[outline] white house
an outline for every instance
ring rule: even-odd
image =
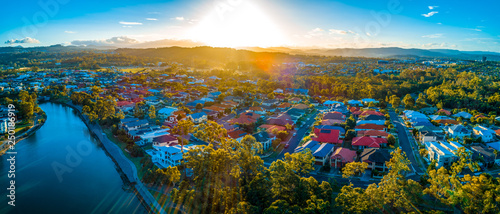
[[[473,128],[474,135],[478,136],[476,137],[481,137],[482,141],[485,142],[491,142],[496,134],[494,130],[481,126],[477,126]]]
[[[447,127],[446,131],[451,137],[456,138],[454,137],[462,138],[471,134],[471,131],[464,126],[462,125],[455,125]]]
[[[451,164],[456,158],[456,156],[451,152],[442,146],[440,143],[436,142],[424,142],[425,146],[427,151],[428,151],[428,160],[431,161],[436,160],[436,167],[441,168],[439,167],[446,166],[451,165]]]
[[[140,146],[153,143],[153,139],[159,137],[171,134],[167,131],[169,131],[169,129],[159,129],[161,130],[156,130],[144,133],[140,135],[139,136],[141,140],[137,141],[136,144]]]
[[[0,118],[0,134],[4,134],[7,133],[8,129],[8,118]]]
[[[198,113],[187,115],[187,118],[191,119],[193,122],[193,123],[197,124],[202,123],[206,121],[208,117],[206,113],[205,112],[201,112],[199,113]]]
[[[160,147],[153,146],[154,150],[148,152],[152,157],[152,161],[155,163],[159,164],[161,167],[166,168],[170,166],[172,166],[171,167],[180,165],[183,159],[183,156],[180,144],[175,146],[158,146]],[[184,153],[185,153],[194,147],[196,145],[187,145],[189,146],[184,146]]]
[[[263,131],[255,134],[253,136],[256,140],[256,141],[261,143],[263,148],[262,147],[263,151],[265,151],[270,148],[272,144],[272,140],[276,139],[276,137],[272,137],[272,139],[269,135],[268,132]]]

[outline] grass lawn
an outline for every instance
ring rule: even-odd
[[[25,132],[21,132],[21,130],[27,127],[29,127],[33,126],[33,123],[29,122],[28,123],[20,125],[16,124],[15,129],[15,135],[18,136],[24,133]]]
[[[104,129],[103,131],[112,142],[119,146],[122,151],[127,158],[133,162],[137,170],[139,179],[142,179],[144,172],[141,171],[142,167],[140,162],[143,157],[132,157],[126,150],[125,152],[126,144],[127,143],[123,143],[114,137],[110,129]]]

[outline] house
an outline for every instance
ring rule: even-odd
[[[147,105],[151,106],[152,105],[156,106],[157,105],[161,103],[161,102],[162,101],[155,96],[152,96],[144,98],[145,101]]]
[[[377,115],[368,115],[360,118],[363,120],[386,120],[386,117],[385,116]]]
[[[380,102],[374,99],[368,98],[363,99],[361,100],[365,105],[371,103],[378,103]]]
[[[307,149],[311,150],[312,153],[315,159],[315,164],[318,165],[325,165],[329,159],[333,152],[334,145],[332,144],[324,143],[320,143],[316,141],[310,141],[308,142],[302,146],[296,149],[295,152],[301,152]]]
[[[441,129],[441,132],[433,130],[432,126],[428,126],[430,127],[426,127],[419,129],[419,141],[425,143],[423,142],[437,141],[441,141],[445,139],[445,137]]]
[[[473,128],[474,135],[478,136],[476,137],[481,137],[481,140],[484,142],[490,142],[494,140],[494,136],[496,135],[495,131],[494,131],[491,129],[487,128],[483,126],[477,126]]]
[[[336,101],[326,100],[328,101],[323,102],[323,105],[326,106],[331,107],[336,104],[343,104],[342,102]]]
[[[472,132],[466,127],[462,125],[453,125],[447,127],[446,132],[453,138],[457,137],[459,138],[463,138],[463,137],[471,135]]]
[[[159,147],[168,146],[173,146],[178,145],[178,138],[172,135],[168,134],[169,135],[164,135],[157,137],[153,138],[152,140],[153,146]]]
[[[497,157],[498,159],[500,156],[498,156],[496,157],[494,150],[495,152],[495,150],[491,148],[485,148],[481,146],[471,146],[471,150],[473,151],[473,159],[477,159],[478,157],[482,157],[484,163],[488,166],[489,166],[494,163],[495,163]]]
[[[267,113],[266,112],[262,107],[249,107],[249,110],[248,111],[263,115]]]
[[[374,130],[387,131],[387,127],[383,125],[369,124],[362,124],[355,127],[355,131],[361,131]]]
[[[129,133],[132,137],[138,136],[140,139],[141,140],[134,142],[139,146],[144,146],[144,145],[153,143],[153,139],[159,137],[166,135],[170,135],[169,130],[170,129],[155,129],[151,128],[151,129],[143,131],[136,132],[132,131],[133,132]]]
[[[340,147],[336,149],[330,158],[331,167],[337,168],[341,168],[347,164],[348,163],[354,162],[355,159],[357,155],[356,151],[355,151],[345,148]]]
[[[372,148],[377,148],[386,147],[388,142],[387,139],[383,138],[376,138],[365,136],[361,136],[363,137],[356,137],[352,139],[352,147],[357,149]]]
[[[451,152],[442,146],[441,145],[440,143],[436,142],[425,142],[424,144],[426,149],[428,153],[428,155],[427,159],[430,161],[436,160],[436,167],[441,168],[439,167],[445,166],[449,166],[456,158],[456,156]]]
[[[302,99],[298,97],[294,97],[290,99],[289,98],[289,102],[290,102],[294,104],[300,103],[302,100]]]
[[[123,125],[127,131],[128,132],[139,129],[140,128],[145,127],[149,125],[149,122],[146,120],[140,120],[138,121],[126,123]]]
[[[247,133],[242,130],[235,130],[231,132],[229,132],[227,133],[229,137],[238,141],[239,143],[243,138],[245,136],[249,134]]]
[[[267,100],[263,101],[262,105],[265,106],[269,106],[278,105],[279,103],[279,101],[275,99],[269,99],[271,100]]]
[[[314,132],[317,136],[319,133],[319,131],[324,129],[331,130],[338,130],[340,136],[344,136],[346,132],[344,128],[339,126],[323,125],[317,125],[319,126],[315,126]]]
[[[7,118],[0,118],[0,134],[4,134],[8,132],[8,123],[9,119]]]
[[[220,92],[210,92],[212,93],[208,93],[207,98],[215,99],[219,97],[222,93]]]
[[[206,113],[204,112],[198,112],[200,113],[196,113],[188,115],[187,114],[187,118],[191,119],[193,122],[193,123],[197,124],[202,123],[206,121],[208,117]]]
[[[160,168],[164,168],[177,166],[181,164],[184,159],[182,151],[185,153],[194,148],[197,145],[191,145],[183,146],[183,148],[179,145],[175,145],[177,146],[155,146],[154,145],[153,150],[149,150],[146,152],[152,156],[152,161],[160,166]]]
[[[331,129],[322,129],[318,130],[315,130],[317,137],[311,139],[314,141],[317,141],[322,143],[326,143],[337,144],[342,143],[342,141],[339,141],[339,135],[340,131],[339,130]]]
[[[173,107],[165,107],[161,109],[158,112],[158,117],[162,119],[166,119],[171,116],[174,112],[178,111],[178,109]]]
[[[283,89],[279,89],[279,88],[273,91],[275,93],[284,93]]]
[[[263,131],[264,132],[259,132],[253,135],[252,135],[256,140],[256,141],[261,143],[263,151],[265,151],[269,149],[272,145],[272,140],[276,139],[276,137],[270,137],[270,136],[267,132]]]
[[[374,138],[387,138],[389,134],[387,132],[378,130],[369,130],[365,131],[359,131],[357,132],[357,136],[366,136]]]
[[[384,125],[385,124],[385,120],[358,120],[356,123],[357,125],[366,124]]]
[[[465,112],[460,112],[458,113],[453,115],[453,117],[457,117],[455,118],[461,117],[465,119],[469,119],[473,117],[474,116],[469,113]]]
[[[388,167],[386,166],[386,162],[390,161],[391,157],[390,153],[388,150],[375,148],[368,148],[363,150],[363,152],[359,155],[359,159],[361,162],[365,162],[369,164],[367,169],[376,170],[383,172],[388,171]]]
[[[291,105],[293,104],[287,103],[283,103],[276,107],[276,108],[282,110],[287,109],[293,106]]]
[[[329,119],[345,121],[346,117],[345,115],[339,112],[330,112],[326,114],[323,117],[324,120]]]

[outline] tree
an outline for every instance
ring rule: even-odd
[[[390,134],[389,134],[387,138],[387,140],[388,144],[393,146],[394,144],[395,146],[396,140],[396,139],[394,135]]]
[[[349,178],[349,180],[352,176],[356,176],[362,174],[368,167],[368,163],[364,162],[349,162],[351,163],[347,163],[342,169],[342,177],[345,178]]]
[[[408,109],[414,108],[413,107],[415,104],[415,100],[410,96],[412,95],[408,94],[403,98],[403,103],[405,104],[405,108]]]
[[[416,101],[417,108],[423,108],[427,106],[426,101],[425,94],[424,96],[421,92],[419,95],[419,96]]]
[[[390,104],[391,104],[393,108],[395,108],[399,107],[401,103],[401,99],[395,95],[392,95],[390,100]]]
[[[156,117],[156,113],[155,106],[151,105],[149,109],[149,111],[148,115],[150,119],[155,119]]]
[[[352,115],[346,120],[346,129],[354,129],[356,125],[356,121]]]
[[[203,109],[203,104],[199,103],[197,103],[195,108],[199,110]]]

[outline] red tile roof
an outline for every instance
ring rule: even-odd
[[[237,130],[229,132],[228,131],[228,135],[230,138],[237,139],[244,136],[248,134],[248,133],[245,132],[241,130]]]
[[[439,113],[441,113],[442,112],[449,116],[450,114],[451,116],[451,112],[447,110],[443,109],[440,110],[436,112]]]
[[[340,147],[342,148],[337,148],[333,154],[332,153],[331,159],[339,159],[344,163],[353,162],[357,152],[352,150],[345,148]]]
[[[378,130],[368,130],[366,131],[359,131],[357,132],[357,136],[369,136],[373,137],[377,136],[386,137],[389,135],[387,132]]]
[[[339,143],[339,136],[340,131],[338,130],[327,129],[323,129],[319,131],[318,137],[314,138],[312,138],[312,140],[324,143],[333,143],[335,144]]]
[[[352,142],[352,146],[364,146],[374,148],[380,148],[380,144],[385,143],[385,144],[387,143],[387,139],[383,138],[376,138],[364,136],[362,137],[357,137],[353,138]]]
[[[364,129],[371,130],[369,129],[376,130],[383,130],[388,127],[385,127],[387,126],[372,124],[363,124],[356,126],[355,129]]]

